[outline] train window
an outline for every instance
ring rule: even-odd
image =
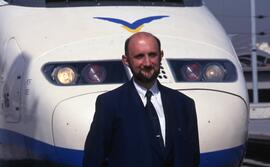
[[[49,7],[53,7],[53,5],[57,5],[57,3],[68,4],[69,6],[78,5],[91,5],[96,6],[94,5],[103,6],[113,6],[118,5],[116,6],[134,5],[153,6],[197,6],[201,6],[202,4],[202,0],[46,0],[46,5]]]
[[[46,0],[47,3],[54,2],[65,2],[69,3],[76,2],[101,2],[99,3],[104,2],[170,2],[183,3],[183,0]]]
[[[66,86],[75,85],[82,85],[105,84],[125,83],[128,79],[125,69],[121,61],[94,61],[92,62],[88,62],[72,63],[74,62],[66,63],[49,63],[45,65],[42,69],[43,72],[48,81],[56,85]]]
[[[237,77],[236,69],[235,67],[230,61],[226,60],[185,60],[173,59],[169,59],[169,64],[173,72],[175,80],[178,82],[232,82],[236,81]]]
[[[3,0],[9,4],[21,6],[42,7],[63,7],[92,6],[135,6],[133,5],[139,6],[137,5],[146,6],[202,6],[202,0]],[[0,5],[2,5],[1,2]]]

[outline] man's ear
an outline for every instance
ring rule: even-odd
[[[128,57],[126,55],[122,55],[122,63],[127,66],[129,66]]]
[[[160,55],[161,61],[164,55],[164,53],[162,49],[160,52]]]

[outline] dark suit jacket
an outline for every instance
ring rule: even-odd
[[[96,101],[96,110],[90,130],[86,140],[85,145],[83,164],[84,167],[195,167],[199,166],[199,146],[197,124],[197,119],[195,109],[194,101],[190,98],[176,91],[166,87],[158,83],[158,86],[161,93],[161,97],[166,121],[166,147],[161,147],[158,141],[155,137],[142,102],[136,89],[132,81],[130,81],[120,87],[99,96]]]

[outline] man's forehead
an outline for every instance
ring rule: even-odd
[[[155,40],[155,38],[152,34],[144,32],[139,32],[141,33],[137,33],[133,35],[130,37],[130,41],[141,39],[150,38]]]
[[[155,43],[156,45],[157,43],[157,42],[155,38],[152,34],[146,33],[142,33],[138,34],[134,34],[134,35],[130,37],[130,42],[128,42],[132,45],[131,46],[135,43],[141,42],[140,41],[145,39],[148,40],[150,39],[150,41]]]

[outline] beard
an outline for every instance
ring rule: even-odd
[[[131,71],[133,75],[134,79],[142,83],[150,83],[154,82],[157,78],[160,72],[160,70],[154,70],[154,73],[149,77],[145,76],[142,72],[141,69],[137,74],[132,68]]]

